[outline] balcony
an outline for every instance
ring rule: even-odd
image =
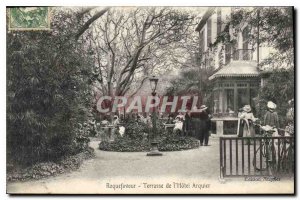
[[[228,52],[224,52],[225,54],[224,58],[222,52],[222,51],[217,52],[209,51],[202,52],[197,55],[196,59],[196,63],[205,67],[214,66],[217,64],[216,62],[216,58],[218,55],[218,63],[220,63],[222,62],[223,65],[221,66],[227,65],[232,61],[253,61],[253,59],[254,49],[236,49],[230,48]]]

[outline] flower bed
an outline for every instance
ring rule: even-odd
[[[150,148],[150,144],[146,142],[128,139],[127,138],[121,139],[123,138],[119,138],[112,142],[108,142],[106,141],[100,142],[99,147],[100,150],[108,151],[125,152],[135,152],[148,151]]]
[[[200,141],[192,137],[180,137],[174,136],[176,137],[167,137],[161,140],[158,145],[158,149],[161,151],[177,151],[191,149],[198,148],[200,145]]]
[[[99,147],[100,150],[108,151],[125,152],[136,152],[149,151],[151,146],[149,140],[141,140],[143,141],[128,139],[130,138],[117,138],[115,141],[111,142],[106,141],[100,142]],[[177,151],[191,149],[200,147],[199,146],[199,140],[196,139],[191,137],[179,137],[175,136],[173,137],[167,137],[159,139],[158,149],[161,151]]]
[[[141,122],[132,121],[125,124],[125,133],[122,138],[120,135],[116,134],[116,137],[114,141],[104,141],[100,142],[99,147],[100,150],[108,151],[125,152],[138,152],[149,151],[151,147],[150,142],[151,144],[152,131],[150,127],[146,124]],[[161,121],[157,121],[157,133],[158,149],[161,151],[177,151],[189,149],[198,148],[200,144],[198,140],[192,137],[181,137],[177,134],[172,131],[166,131]]]

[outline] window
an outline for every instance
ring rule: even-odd
[[[237,97],[238,95],[238,108],[241,108],[245,105],[249,104],[249,100],[248,98],[250,97],[247,97],[247,90],[246,88],[244,89],[240,89],[236,90],[238,91]]]
[[[239,55],[238,44],[236,40],[233,45],[233,60],[239,60]]]
[[[230,45],[226,45],[225,48],[225,65],[226,65],[230,62],[231,58],[231,46]]]
[[[255,82],[255,84],[253,81],[251,84],[250,82],[250,87],[254,88],[252,87],[256,88],[259,87],[259,82]]]
[[[225,112],[229,112],[229,110],[234,110],[234,89],[225,89],[225,94],[226,96],[224,104],[225,104]]]
[[[204,46],[204,31],[201,31],[200,34],[200,49],[201,53],[203,53],[205,49]]]
[[[214,104],[213,109],[213,113],[219,113],[220,112],[219,105],[220,92],[221,91],[217,90],[216,91],[215,90],[213,94]]]
[[[250,58],[249,42],[249,30],[248,26],[244,28],[242,32],[243,44],[243,60],[249,60]]]
[[[212,21],[210,17],[207,21],[207,46],[209,46],[211,44],[212,40],[211,41],[212,33],[211,27],[212,25]]]
[[[256,114],[255,111],[255,107],[256,105],[254,99],[257,97],[258,93],[258,89],[256,88],[257,89],[252,89],[251,87],[250,92],[250,105],[253,110],[254,114]]]
[[[247,83],[237,83],[237,87],[247,87]]]
[[[218,8],[217,13],[217,35],[219,35],[221,33],[222,29],[221,13],[221,8]]]
[[[230,88],[234,87],[234,84],[232,83],[224,83],[224,87],[230,87]]]

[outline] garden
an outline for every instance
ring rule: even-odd
[[[164,126],[164,122],[162,119],[158,119],[156,126],[156,137],[154,134],[154,129],[146,123],[142,122],[144,121],[131,120],[124,124],[125,132],[122,136],[115,130],[115,137],[113,141],[101,141],[99,144],[99,149],[105,151],[128,152],[136,152],[149,151],[151,142],[154,138],[158,143],[158,151],[177,151],[191,149],[199,147],[199,141],[191,136],[184,136],[179,132],[174,132],[173,129],[166,129]],[[107,134],[102,132],[101,134]]]

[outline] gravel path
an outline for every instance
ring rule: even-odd
[[[96,158],[85,161],[79,169],[73,172],[55,177],[34,181],[7,183],[7,193],[124,193],[122,192],[137,193],[141,192],[148,193],[167,192],[178,193],[189,193],[194,192],[207,193],[248,192],[258,192],[262,189],[269,191],[280,192],[279,188],[289,192],[293,191],[293,180],[283,180],[275,182],[256,182],[255,184],[238,179],[231,180],[227,183],[223,184],[218,180],[219,174],[219,140],[216,138],[211,138],[210,142],[210,146],[202,147],[197,149],[174,152],[163,152],[163,156],[159,157],[150,157],[146,156],[146,152],[123,153],[102,151],[98,150],[98,141],[93,140],[89,145],[95,149]],[[123,184],[135,184],[135,188],[124,189],[116,188],[111,188],[115,185]],[[157,189],[152,187],[159,187],[158,184],[168,184],[170,182],[172,188]],[[242,189],[236,190],[236,186]],[[175,183],[182,183],[181,185]]]

